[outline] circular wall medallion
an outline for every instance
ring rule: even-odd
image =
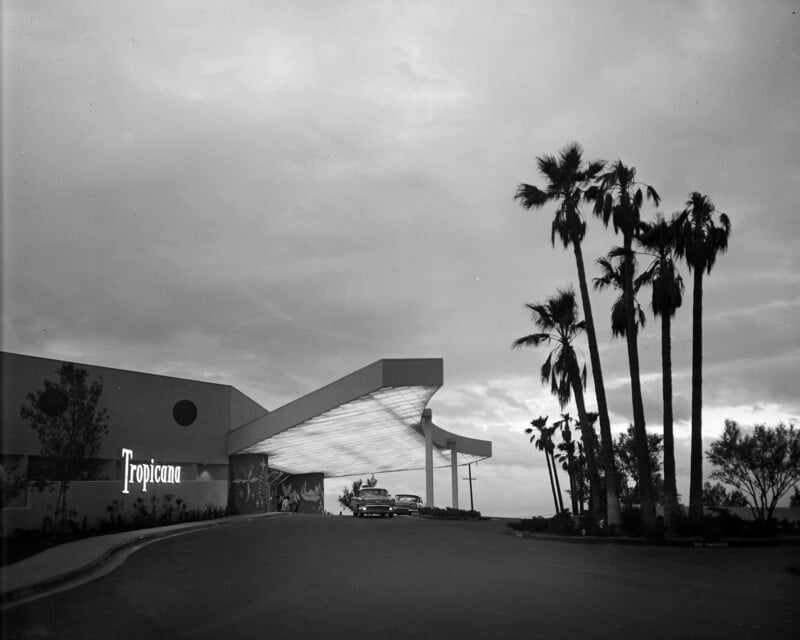
[[[47,384],[46,387],[40,398],[39,407],[44,414],[51,418],[55,418],[61,415],[66,409],[69,401],[67,396],[61,389]]]
[[[181,426],[189,426],[197,419],[197,407],[192,401],[184,399],[176,403],[173,408],[173,416],[175,421]]]

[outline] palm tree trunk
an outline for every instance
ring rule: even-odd
[[[606,518],[610,533],[614,531],[621,523],[619,501],[618,482],[613,450],[613,441],[603,379],[596,335],[580,241],[573,237],[573,245],[579,280],[579,286],[589,347],[591,368],[597,403],[603,454],[605,466],[606,510]]]
[[[639,488],[642,523],[646,533],[656,532],[657,524],[651,470],[648,450],[644,411],[640,380],[640,371],[638,353],[638,338],[634,307],[632,233],[624,233],[624,300],[626,320],[626,337],[631,383],[634,430],[634,445],[636,452],[639,474]]]
[[[571,507],[573,515],[578,515],[579,511],[578,507],[577,486],[575,475],[576,470],[575,465],[574,455],[568,452],[568,474],[570,486],[570,493]]]
[[[702,492],[702,342],[702,278],[705,265],[701,263],[694,266],[693,317],[692,378],[691,441],[690,468],[690,503],[689,510],[690,520],[693,525],[699,525],[702,521],[703,515]]]
[[[559,510],[558,513],[562,513],[564,510],[563,496],[561,491],[560,484],[557,471],[557,467],[555,459],[551,451],[545,455],[548,455],[552,463],[553,471],[553,476],[555,480],[556,492],[558,499],[558,506]]]
[[[664,454],[664,525],[667,530],[674,530],[678,509],[674,447],[672,393],[671,332],[671,321],[669,309],[661,314],[662,334],[662,386]]]
[[[579,417],[582,438],[589,476],[589,481],[593,515],[598,519],[603,516],[600,479],[595,454],[595,433],[587,420],[582,386],[577,372],[573,374],[571,382]]]
[[[545,450],[549,479],[551,486],[551,490],[554,502],[556,515],[560,514],[558,500],[556,494],[555,486],[549,456]]]

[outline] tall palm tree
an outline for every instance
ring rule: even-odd
[[[647,437],[641,388],[633,281],[634,270],[632,244],[639,228],[641,207],[646,196],[658,205],[660,198],[654,188],[647,184],[643,193],[640,183],[636,181],[636,169],[625,165],[619,159],[604,173],[598,177],[599,184],[587,191],[586,198],[595,203],[594,212],[607,225],[612,221],[615,232],[621,231],[623,236],[624,278],[624,307],[626,323],[626,338],[631,381],[632,403],[638,462],[640,467],[642,523],[646,532],[653,533],[657,527],[655,506],[647,445]]]
[[[531,427],[525,429],[525,433],[530,435],[530,443],[535,444],[536,448],[545,454],[552,494],[557,515],[563,511],[563,500],[558,483],[554,461],[552,461],[552,454],[551,450],[552,440],[552,430],[546,427],[547,417],[540,417],[531,421]]]
[[[685,259],[689,268],[693,273],[693,309],[692,386],[690,477],[690,520],[695,524],[699,524],[703,517],[702,494],[702,321],[703,272],[710,274],[718,253],[724,253],[727,249],[731,226],[728,215],[716,211],[715,206],[709,197],[694,190],[690,195],[685,208],[678,217],[677,254]]]
[[[564,408],[574,396],[581,424],[582,437],[587,459],[593,508],[597,517],[601,517],[601,504],[600,483],[594,447],[595,435],[586,418],[586,411],[583,392],[586,384],[586,365],[581,369],[574,347],[574,341],[585,329],[585,323],[579,320],[574,290],[571,287],[558,291],[556,295],[546,300],[544,304],[525,304],[531,312],[532,321],[543,331],[517,339],[512,344],[512,348],[555,344],[541,368],[541,380],[543,384],[549,384],[553,395],[558,398],[560,406]]]
[[[580,205],[588,187],[604,168],[606,161],[594,160],[587,164],[583,162],[583,148],[576,142],[566,144],[557,157],[549,155],[537,157],[538,170],[547,182],[544,189],[524,183],[518,185],[515,197],[525,209],[538,209],[551,202],[557,205],[551,228],[551,243],[555,246],[557,236],[564,248],[572,247],[577,267],[579,287],[589,347],[591,367],[599,415],[602,450],[608,472],[606,479],[606,518],[611,529],[617,528],[620,523],[619,501],[613,453],[613,441],[593,316],[581,245],[587,231]],[[595,502],[594,509],[600,506]]]
[[[673,424],[671,342],[671,319],[682,304],[684,285],[674,260],[677,237],[677,215],[667,222],[661,214],[657,214],[655,222],[642,224],[638,242],[652,257],[651,263],[635,282],[635,286],[650,285],[652,289],[651,307],[655,316],[661,319],[662,389],[663,411],[664,498],[664,525],[667,530],[674,530],[679,510],[676,482]]]
[[[570,426],[573,420],[568,413],[564,413],[561,420],[553,423],[553,426],[561,430],[562,441],[558,446],[559,452],[558,459],[562,464],[562,468],[567,471],[570,489],[569,489],[571,504],[571,508],[573,515],[579,515],[578,496],[578,489],[576,481],[576,459],[575,454],[576,448],[576,444],[572,437],[572,432]]]

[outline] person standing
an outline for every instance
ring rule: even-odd
[[[296,513],[299,512],[300,498],[298,493],[294,488],[290,495],[291,507],[292,505],[292,511]]]

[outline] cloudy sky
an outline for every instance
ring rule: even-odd
[[[544,459],[530,448],[522,431],[533,417],[560,413],[537,377],[545,352],[510,350],[512,340],[533,331],[523,303],[542,300],[576,279],[573,254],[550,246],[551,208],[526,213],[512,198],[518,182],[541,184],[535,158],[579,140],[588,158],[623,159],[660,192],[666,215],[681,208],[692,189],[706,193],[733,221],[729,252],[719,259],[705,285],[704,431],[712,439],[728,416],[745,424],[798,420],[800,364],[797,195],[800,191],[800,2],[435,2],[3,2],[2,350],[232,384],[271,410],[382,357],[443,357],[446,383],[430,403],[437,424],[460,434],[493,440],[494,457],[475,468],[475,507],[488,514],[521,516],[552,511]],[[673,327],[679,491],[688,497],[688,426],[690,391],[691,312],[690,294]],[[593,296],[614,429],[624,431],[631,415],[625,343],[611,339],[607,319],[612,295]],[[640,342],[648,429],[661,431],[659,325],[651,321]],[[584,254],[592,262],[619,240],[591,219]],[[419,472],[380,477],[390,490],[424,492],[424,476]],[[437,473],[437,503],[449,502],[448,471]],[[329,509],[345,478],[327,481]],[[467,482],[461,483],[461,503],[469,502]]]

